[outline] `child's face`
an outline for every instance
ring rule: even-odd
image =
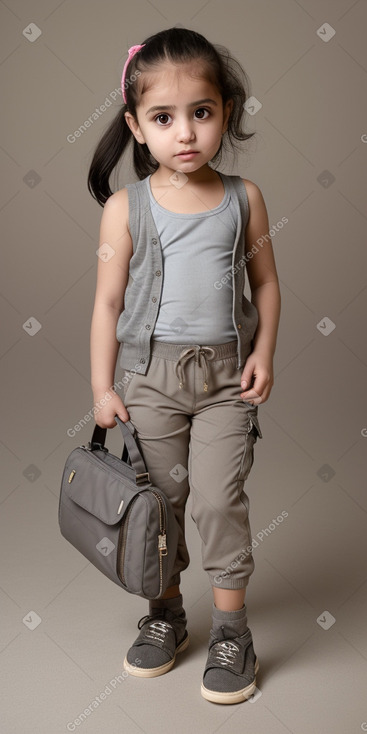
[[[188,75],[189,67],[182,69],[169,64],[161,64],[158,71],[149,73],[149,88],[142,96],[137,111],[137,122],[129,112],[125,113],[125,118],[138,143],[146,143],[152,155],[159,164],[170,172],[179,170],[187,174],[192,173],[208,163],[214,156],[220,146],[222,134],[226,131],[228,120],[233,104],[231,99],[223,108],[222,99],[216,87],[204,79],[192,78]],[[180,153],[189,150],[196,151],[195,155],[184,157]],[[150,109],[158,106],[162,109]]]

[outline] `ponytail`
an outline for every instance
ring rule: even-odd
[[[113,120],[109,126],[96,147],[90,167],[87,181],[88,189],[91,194],[102,207],[112,194],[109,183],[109,179],[112,172],[118,163],[127,146],[130,141],[132,134],[128,126],[124,117],[126,106],[123,106]]]
[[[133,138],[133,163],[135,172],[140,180],[157,170],[158,164],[152,156],[146,144],[139,144],[134,137],[123,114],[127,111],[127,106],[123,105],[101,138],[95,150],[90,167],[87,181],[88,189],[95,200],[102,206],[113,193],[109,184],[110,175],[117,165],[126,149]]]

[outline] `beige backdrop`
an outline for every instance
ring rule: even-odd
[[[130,3],[114,0],[8,0],[0,3],[2,35],[0,71],[3,126],[1,137],[2,321],[1,356],[2,379],[1,510],[0,667],[4,733],[56,734],[67,731],[157,733],[220,732],[351,734],[367,730],[366,541],[366,449],[367,445],[365,317],[366,311],[366,203],[367,112],[366,3],[361,0],[206,0],[138,0]],[[247,69],[256,103],[247,125],[258,134],[243,153],[220,170],[255,180],[263,192],[272,226],[285,217],[289,221],[272,237],[282,291],[282,311],[275,365],[275,384],[269,400],[258,409],[264,438],[256,444],[254,467],[248,481],[256,568],[247,593],[248,616],[261,666],[253,701],[230,707],[211,704],[200,697],[200,683],[207,652],[212,596],[206,575],[201,568],[200,539],[187,510],[187,532],[192,562],[181,583],[192,645],[169,674],[153,680],[121,678],[123,656],[137,634],[137,620],[147,612],[145,600],[127,595],[105,578],[60,536],[57,515],[61,473],[68,452],[91,438],[91,422],[73,437],[66,433],[91,410],[89,335],[95,288],[99,226],[102,210],[86,190],[87,171],[96,142],[122,102],[117,91],[128,48],[152,33],[177,24],[202,32],[213,42],[226,45]],[[136,178],[126,163],[120,171],[117,188]],[[110,451],[122,450],[117,428],[109,434]],[[75,133],[98,108],[99,116],[78,138]],[[284,521],[272,523],[283,512]]]

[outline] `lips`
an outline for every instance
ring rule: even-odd
[[[176,155],[185,155],[195,153],[199,152],[198,151],[192,150],[185,150],[180,152]]]

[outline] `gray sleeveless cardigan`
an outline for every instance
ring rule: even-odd
[[[160,240],[151,211],[146,179],[133,183],[127,184],[129,207],[129,227],[133,243],[133,253],[129,265],[129,279],[125,291],[124,308],[119,317],[116,328],[116,339],[122,343],[120,357],[120,365],[123,369],[146,374],[151,358],[151,339],[158,314],[162,288],[163,261]],[[237,231],[233,249],[232,268],[215,287],[224,287],[233,277],[233,294],[232,317],[237,336],[237,368],[241,369],[252,349],[252,340],[258,324],[258,313],[256,307],[244,296],[245,280],[245,229],[249,215],[249,208],[245,185],[239,176],[231,176],[221,173],[226,182],[237,208]]]

